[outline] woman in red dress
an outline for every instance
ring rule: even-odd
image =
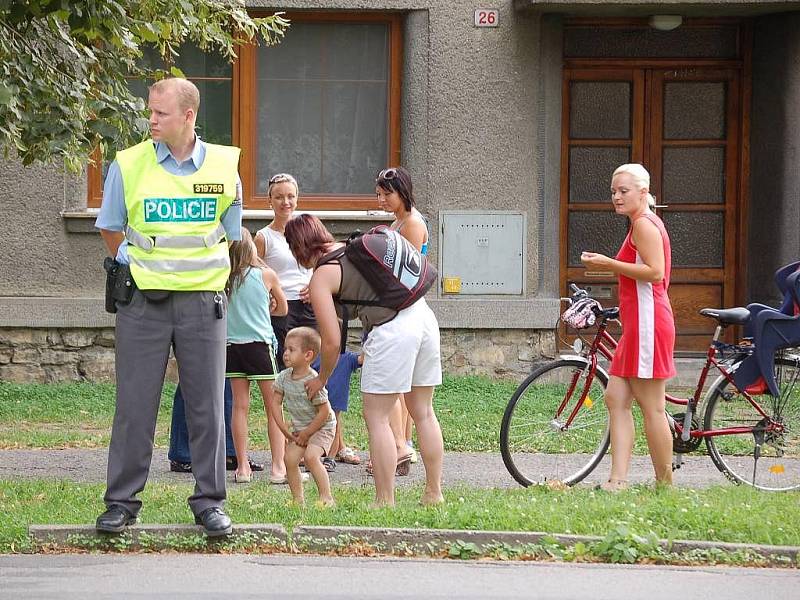
[[[672,436],[665,412],[665,381],[675,375],[673,357],[675,334],[673,314],[667,293],[670,278],[671,258],[670,241],[662,221],[652,211],[655,201],[649,192],[650,176],[641,164],[625,164],[614,171],[611,187],[612,200],[616,213],[630,218],[630,229],[615,259],[593,252],[583,252],[580,258],[587,268],[616,272],[619,283],[619,299],[622,334],[611,365],[610,377],[605,396],[610,418],[612,458],[611,475],[601,489],[612,491],[627,488],[627,479],[635,436],[632,403],[635,398],[643,414],[645,432],[657,483],[669,485],[672,481]]]

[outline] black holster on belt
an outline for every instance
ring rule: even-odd
[[[136,285],[132,277],[129,265],[120,263],[110,257],[105,257],[103,266],[107,274],[106,280],[105,297],[105,308],[108,313],[117,313],[117,303],[126,304],[131,301]]]

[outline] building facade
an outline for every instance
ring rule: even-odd
[[[253,13],[284,10],[293,23],[280,46],[244,48],[234,66],[186,47],[176,62],[201,88],[200,134],[206,139],[241,146],[246,226],[253,231],[269,222],[264,183],[273,172],[297,174],[301,187],[300,210],[316,211],[337,236],[386,220],[375,212],[374,175],[384,165],[404,164],[413,174],[418,207],[430,220],[430,258],[440,269],[441,285],[427,296],[442,326],[446,371],[516,376],[557,351],[559,300],[571,281],[588,287],[605,303],[616,301],[616,284],[607,272],[585,272],[578,259],[581,249],[613,253],[625,235],[625,221],[614,215],[607,197],[610,174],[622,162],[641,162],[652,172],[652,189],[673,241],[673,296],[681,351],[695,351],[706,342],[710,327],[695,313],[699,307],[777,301],[772,272],[800,256],[800,67],[800,2],[739,0],[694,2],[501,0],[489,3],[431,0],[298,0],[274,4],[248,1]],[[102,192],[102,171],[93,168],[77,178],[52,167],[25,167],[0,158],[0,177],[11,199],[0,227],[0,380],[98,379],[113,377],[113,316],[103,312],[103,244],[93,225]],[[144,93],[144,82],[130,82],[134,89]]]

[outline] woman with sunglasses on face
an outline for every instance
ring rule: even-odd
[[[412,182],[409,172],[403,167],[383,169],[378,173],[375,190],[379,208],[394,214],[395,219],[390,226],[413,244],[423,255],[427,254],[428,240],[428,229],[425,219],[415,207]],[[397,475],[408,475],[411,462],[416,462],[416,453],[413,446],[412,437],[413,421],[407,409],[403,395],[401,393],[400,400],[390,420],[398,451]]]
[[[399,312],[378,306],[360,304],[352,306],[366,333],[363,349],[364,358],[361,381],[364,417],[367,426],[376,492],[375,506],[393,506],[397,449],[388,419],[398,401],[398,395],[402,393],[416,425],[421,452],[426,471],[426,483],[421,504],[435,504],[443,502],[441,487],[443,445],[441,430],[432,405],[434,388],[441,383],[440,337],[436,317],[423,298]],[[303,213],[286,224],[286,239],[299,264],[315,270],[309,286],[309,295],[317,319],[322,340],[320,374],[305,384],[310,398],[328,381],[339,357],[341,334],[336,302],[339,297],[368,302],[379,299],[371,283],[364,278],[345,255],[339,256],[343,244],[335,241],[319,219]]]
[[[269,225],[258,231],[254,239],[258,255],[277,274],[281,288],[288,301],[288,314],[284,317],[272,317],[272,323],[278,345],[276,357],[280,371],[284,369],[283,359],[284,345],[287,332],[295,327],[304,326],[316,327],[316,321],[310,306],[304,299],[312,271],[299,265],[289,248],[284,233],[287,222],[292,218],[298,202],[299,188],[297,181],[291,174],[279,173],[269,179],[267,192],[274,217]],[[272,469],[270,479],[271,483],[286,483],[285,467],[283,462],[285,445],[283,435],[275,422],[270,419],[268,431],[272,456]]]

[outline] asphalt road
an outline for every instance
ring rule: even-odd
[[[0,479],[62,479],[80,482],[105,482],[108,448],[91,449],[0,450]],[[443,469],[443,482],[444,486],[463,485],[488,488],[514,488],[518,486],[506,469],[499,453],[446,453]],[[716,468],[708,456],[700,454],[686,456],[684,466],[674,474],[675,485],[697,488],[726,483],[726,479]],[[366,453],[360,452],[364,461],[361,466],[339,464],[330,478],[333,484],[372,485],[372,479],[365,473]],[[170,473],[165,449],[155,449],[149,479],[159,481],[193,481],[190,474]],[[632,482],[653,481],[652,467],[648,456],[634,456],[629,476]],[[605,481],[610,468],[610,456],[606,455],[603,461],[585,481],[588,485]],[[424,482],[424,470],[421,462],[412,466],[410,476],[397,478],[397,485],[407,485]],[[254,452],[252,459],[269,463],[269,453]],[[551,459],[546,455],[532,455],[531,460],[547,461]],[[255,481],[266,477],[265,473],[254,473]]]
[[[210,599],[291,598],[337,600],[418,598],[620,600],[672,600],[687,593],[696,598],[795,600],[800,586],[800,571],[787,569],[693,568],[543,563],[513,563],[382,558],[351,558],[275,555],[132,555],[30,555],[0,556],[0,598],[17,600],[152,599]]]

